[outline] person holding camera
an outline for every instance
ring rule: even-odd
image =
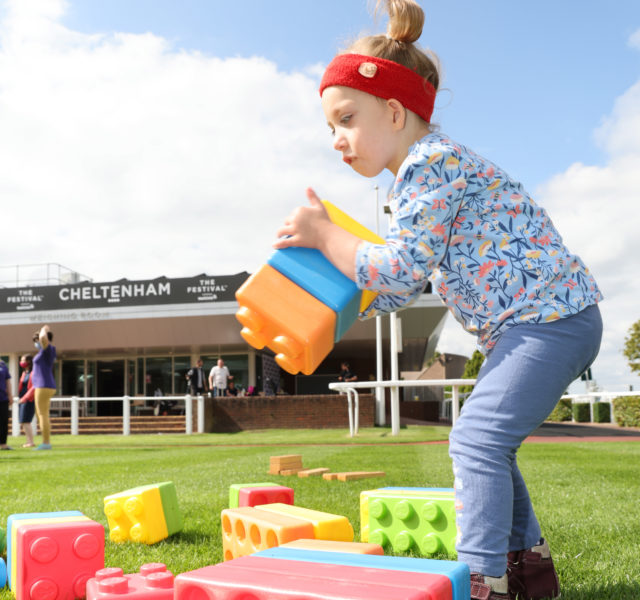
[[[42,435],[42,443],[34,449],[39,450],[48,450],[52,448],[50,441],[51,429],[49,413],[51,399],[56,391],[56,384],[53,371],[53,367],[56,357],[56,348],[52,345],[53,335],[48,325],[44,325],[41,329],[34,334],[33,339],[34,345],[38,351],[33,360],[32,382],[35,389],[35,406]]]

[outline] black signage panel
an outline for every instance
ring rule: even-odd
[[[249,275],[246,271],[235,275],[221,276],[198,275],[194,277],[173,279],[162,277],[151,280],[130,281],[126,279],[105,283],[83,282],[74,284],[64,285],[11,288],[0,288],[0,312],[20,312],[125,306],[137,306],[234,301],[236,291]]]

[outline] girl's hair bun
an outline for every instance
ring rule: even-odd
[[[413,0],[378,0],[375,11],[377,13],[384,11],[388,12],[389,20],[386,35],[389,39],[409,44],[417,41],[421,36],[424,24],[424,12],[420,6]]]

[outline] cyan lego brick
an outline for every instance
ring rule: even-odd
[[[0,589],[4,588],[7,582],[7,570],[6,565],[3,559],[1,557],[0,559]]]
[[[361,293],[354,282],[344,275],[327,260],[319,250],[301,247],[292,247],[275,251],[268,260],[268,264],[333,310],[337,314],[335,337],[335,342],[339,341],[344,334],[357,319],[359,310]]]
[[[468,600],[470,596],[470,572],[468,566],[463,562],[452,561],[378,555],[330,552],[296,549],[281,547],[276,547],[254,553],[252,556],[264,558],[276,558],[286,560],[293,560],[316,563],[334,564],[395,571],[417,572],[444,575],[450,579],[452,587],[452,600]]]

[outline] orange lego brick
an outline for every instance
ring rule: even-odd
[[[281,547],[308,550],[331,552],[378,555],[384,555],[384,551],[381,545],[371,543],[355,542],[339,541],[319,539],[300,539],[280,545]]]
[[[276,353],[276,361],[280,367],[292,374],[300,372],[308,375],[312,373],[333,348],[337,314],[330,308],[318,300],[270,266],[265,264],[245,281],[235,294],[240,307],[235,315],[242,325],[241,335],[251,346],[260,349],[266,346]]]
[[[223,555],[225,561],[250,554],[301,538],[315,538],[313,523],[289,515],[266,511],[251,507],[240,507],[231,509],[224,509],[221,514],[222,527]]]

